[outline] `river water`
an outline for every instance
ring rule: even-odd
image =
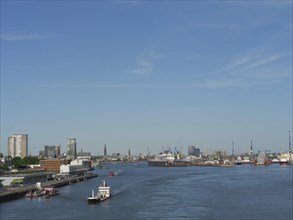
[[[260,166],[243,165],[230,168],[216,167],[177,167],[173,168],[157,167],[150,167],[143,163],[136,164],[106,164],[104,168],[95,170],[99,177],[60,188],[60,194],[51,198],[24,198],[0,204],[0,220],[17,219],[129,219],[237,219],[276,219],[281,220],[285,219],[292,220],[292,213],[293,181],[292,176],[293,166],[282,166],[278,165]],[[113,196],[104,202],[95,204],[88,204],[86,198],[91,195],[92,188],[96,190],[104,178],[112,188]],[[109,170],[114,170],[119,174],[114,177],[108,177]]]

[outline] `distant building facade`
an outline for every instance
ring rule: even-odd
[[[49,171],[54,172],[58,172],[59,174],[60,170],[60,166],[63,164],[61,160],[57,159],[49,159],[47,160],[40,160],[40,166],[46,170]]]
[[[15,157],[19,157],[23,158],[27,156],[28,156],[28,135],[26,134],[15,134],[8,137],[8,156]]]
[[[44,150],[40,150],[39,153],[39,157],[43,158],[45,154]]]
[[[92,169],[92,165],[91,160],[87,159],[75,159],[77,160],[72,160],[70,164],[65,164],[60,166],[60,175],[65,176],[77,175],[78,176],[84,175],[87,171],[91,171]]]
[[[188,154],[193,156],[200,157],[200,149],[195,147],[196,146],[190,145],[188,148]]]
[[[61,151],[61,145],[48,145],[44,146],[44,157],[51,158],[56,158],[60,157]]]
[[[67,141],[67,159],[71,159],[72,160],[76,159],[77,155],[77,147],[76,138],[68,138]]]
[[[91,157],[91,153],[89,152],[84,152],[82,151],[77,153],[77,157]]]

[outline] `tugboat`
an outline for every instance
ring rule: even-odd
[[[59,190],[52,186],[47,186],[45,187],[43,192],[46,197],[54,196],[55,195],[59,194]]]
[[[109,185],[108,187],[108,183],[107,185],[104,179],[103,182],[98,188],[98,191],[96,195],[94,195],[94,190],[92,190],[92,195],[91,197],[87,197],[88,203],[94,203],[101,202],[111,197],[111,189]]]

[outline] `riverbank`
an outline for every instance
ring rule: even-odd
[[[31,185],[21,186],[8,188],[1,191],[0,192],[0,203],[9,201],[23,197],[27,192],[37,187],[35,186],[37,185],[33,184]],[[84,176],[75,177],[63,180],[53,180],[41,183],[41,186],[46,187],[44,186],[49,186],[60,187],[87,180],[88,179],[94,178],[98,176],[97,174],[88,174]]]

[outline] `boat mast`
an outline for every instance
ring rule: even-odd
[[[290,129],[289,131],[289,163],[291,163],[291,152],[292,154],[291,147],[291,138]]]
[[[234,141],[232,141],[232,153],[233,163],[234,161]]]

